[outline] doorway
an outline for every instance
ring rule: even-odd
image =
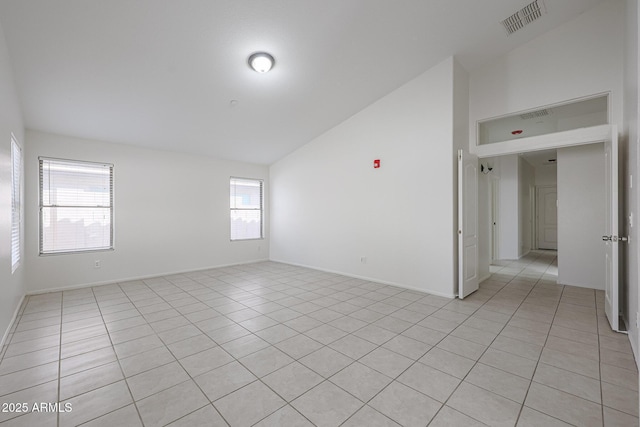
[[[536,209],[536,234],[535,232],[536,242],[535,249],[558,250],[558,214],[557,209],[558,205],[557,186],[548,186],[536,186],[536,197],[535,201]]]
[[[618,136],[616,125],[602,125],[505,142],[476,146],[475,152],[480,160],[523,153],[555,149],[562,150],[564,156],[574,148],[573,155],[564,158],[572,168],[565,168],[564,182],[572,182],[575,188],[582,188],[582,194],[589,192],[592,185],[601,186],[604,202],[598,206],[603,206],[606,215],[600,226],[588,228],[590,233],[572,233],[575,238],[562,240],[569,244],[570,250],[565,249],[564,254],[572,254],[578,258],[576,265],[601,267],[606,260],[606,267],[602,277],[585,273],[587,269],[583,268],[566,269],[574,274],[579,271],[580,279],[567,281],[559,269],[558,284],[574,284],[605,291],[605,313],[614,331],[620,331],[620,309],[618,273],[618,190],[617,154]],[[565,206],[571,206],[580,212],[567,219],[565,226],[572,227],[579,225],[587,212],[600,212],[600,208],[586,209],[576,207],[580,204],[573,203],[573,192],[564,192],[568,200]],[[574,154],[578,151],[589,152],[595,151],[605,156],[597,161],[597,165],[578,164],[581,157]],[[605,246],[596,260],[587,262],[583,257],[593,255],[594,241],[593,231],[600,235],[601,231],[605,234],[596,236],[598,241],[605,240]],[[503,254],[503,238],[505,234],[501,228],[500,233],[501,258]],[[592,173],[594,167],[600,170],[604,168],[602,175]],[[502,225],[509,219],[501,215]],[[562,221],[558,218],[558,229],[562,229]],[[558,187],[558,198],[562,201],[563,197]],[[589,239],[587,243],[581,242],[585,236]],[[557,238],[560,251],[561,239]],[[523,250],[519,241],[518,249]],[[595,197],[582,198],[595,200]],[[520,183],[516,178],[516,187]],[[515,212],[523,212],[519,208]]]

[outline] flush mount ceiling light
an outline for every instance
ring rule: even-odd
[[[275,62],[273,56],[265,52],[256,52],[249,56],[248,61],[249,66],[254,70],[259,73],[265,73],[269,71],[273,66]]]

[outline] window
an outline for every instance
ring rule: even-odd
[[[263,238],[263,230],[262,226],[263,218],[263,181],[254,179],[232,178],[230,180],[230,229],[231,240],[236,240],[259,239]]]
[[[67,160],[40,158],[40,254],[52,254],[84,251],[107,250],[113,248],[113,165]]]
[[[11,135],[12,184],[11,191],[11,256],[12,274],[16,270],[20,262],[21,250],[21,240],[20,236],[21,220],[21,175],[22,165],[21,150],[13,135]]]

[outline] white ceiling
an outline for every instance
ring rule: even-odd
[[[0,0],[0,24],[5,33],[26,127],[49,132],[256,163],[269,164],[301,146],[449,56],[455,55],[469,71],[586,11],[601,0],[544,0],[548,14],[508,38],[499,22],[532,0],[109,0]],[[276,67],[268,74],[256,74],[246,64],[249,54],[263,49],[276,57]]]

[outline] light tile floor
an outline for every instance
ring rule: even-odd
[[[468,426],[485,425],[508,426],[638,426],[638,375],[627,336],[611,332],[603,313],[603,292],[555,284],[555,253],[535,252],[519,261],[492,267],[493,273],[477,292],[464,300],[452,300],[400,288],[272,262],[217,269],[29,297],[23,305],[0,361],[1,426],[201,426]],[[33,403],[71,403],[71,412],[33,412]],[[17,403],[27,403],[27,412],[15,412]]]

